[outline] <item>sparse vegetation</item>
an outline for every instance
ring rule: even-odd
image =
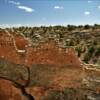
[[[100,87],[99,84],[100,84],[99,80],[100,80],[98,77],[100,75],[95,75],[92,73],[96,71],[95,68],[92,72],[91,69],[91,74],[90,71],[88,76],[87,72],[83,72],[86,73],[85,77],[83,74],[75,65],[75,68],[71,67],[72,69],[65,67],[68,65],[65,65],[61,67],[56,66],[47,64],[34,64],[30,67],[29,67],[22,65],[11,63],[8,60],[7,62],[4,60],[0,59],[0,70],[0,78],[6,80],[8,80],[12,82],[14,87],[18,88],[25,97],[29,100],[34,100],[33,95],[34,97],[34,93],[31,95],[26,89],[27,87],[38,86],[43,87],[43,90],[49,93],[41,99],[46,100],[75,100],[89,100],[87,95],[90,93],[89,96],[92,96],[91,91],[87,92],[86,92],[81,89],[76,88],[78,89],[73,88],[75,85],[75,84],[80,84],[78,85],[86,84],[90,90],[93,85],[94,87],[92,88],[94,93],[96,94],[95,88],[97,86]],[[30,38],[30,39],[33,44],[33,46],[35,46],[40,42],[42,41],[43,42],[51,38],[55,40],[58,44],[60,47],[67,48],[74,47],[77,53],[77,56],[83,60],[86,63],[100,64],[100,27],[99,25],[91,26],[87,25],[83,26],[78,26],[68,25],[67,27],[61,26],[57,26],[43,27],[45,26],[37,27],[22,27],[10,29],[11,28],[5,29],[8,30],[10,32],[12,31],[17,33],[18,34],[23,34],[26,38]],[[70,87],[73,83],[74,85],[71,89],[66,86],[66,88],[61,90],[55,90],[61,86],[67,84],[67,81]],[[82,78],[85,78],[85,82],[83,83],[81,82],[83,82]],[[96,80],[92,79],[93,78],[96,78]],[[57,83],[57,87],[56,88],[55,86]],[[60,81],[62,83],[59,85]],[[19,55],[22,56],[23,59],[23,55]],[[96,85],[95,87],[94,85],[95,83]],[[91,78],[92,80],[92,82],[91,83]],[[73,66],[75,64],[74,62]],[[85,69],[88,70],[88,69],[89,68]],[[81,72],[82,73],[82,77],[81,74]],[[76,79],[80,78],[79,79],[79,80]],[[53,90],[54,88],[56,89],[54,90]],[[61,56],[60,54],[60,56],[59,59]],[[61,62],[63,61],[62,59]],[[50,91],[48,90],[51,89]],[[68,77],[67,75],[68,73]],[[54,87],[53,86],[54,83]]]
[[[65,88],[65,89],[61,91],[55,90],[53,90],[49,91],[48,95],[41,100],[91,100],[88,98],[88,94],[87,91],[86,91],[79,89],[69,88]],[[87,94],[86,95],[86,93],[87,93]]]
[[[80,56],[81,60],[85,61],[86,63],[90,63],[90,62],[94,64],[94,62],[98,64],[100,63],[99,59],[100,55],[100,25],[96,24],[94,26],[90,25],[81,26],[83,25],[77,26],[72,25],[64,26],[59,26],[61,25],[56,26],[52,26],[44,27],[46,26],[36,27],[25,27],[13,28],[14,31],[20,34],[20,33],[31,39],[32,43],[33,41],[33,46],[37,45],[38,43],[42,41],[46,41],[49,38],[53,38],[53,39],[61,44],[60,46],[67,48],[68,47],[74,47],[77,52],[79,58]],[[6,29],[10,31],[12,29]]]

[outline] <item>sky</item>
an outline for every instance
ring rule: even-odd
[[[30,26],[53,25],[65,25],[65,26],[69,24],[74,25],[94,24],[100,24],[100,0],[0,0],[0,26],[18,26],[25,25]]]

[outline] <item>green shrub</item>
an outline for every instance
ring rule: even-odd
[[[90,46],[92,47],[89,47],[88,52],[91,56],[93,54],[95,50],[94,46]]]
[[[80,58],[82,51],[81,47],[76,47],[76,50],[78,54],[78,58],[79,56]]]
[[[85,63],[88,63],[90,59],[89,55],[87,54],[89,53],[86,53],[83,60]]]
[[[97,47],[95,54],[96,57],[99,57],[100,55],[100,47]]]
[[[89,29],[91,27],[89,25],[85,25],[84,28],[85,29]]]

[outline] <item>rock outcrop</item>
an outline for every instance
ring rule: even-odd
[[[56,42],[51,39],[48,41],[40,43],[38,46],[34,47],[30,44],[29,40],[25,38],[21,35],[13,32],[11,33],[7,31],[4,31],[0,32],[0,78],[1,76],[0,85],[0,98],[2,98],[2,100],[10,100],[8,99],[17,100],[24,100],[25,98],[22,94],[21,92],[23,88],[23,85],[26,90],[26,93],[32,95],[36,98],[36,100],[75,100],[100,100],[100,77],[99,79],[100,73],[100,69],[93,68],[93,69],[90,68],[86,65],[82,63],[76,55],[74,49],[75,48],[61,48]],[[16,87],[16,81],[18,85],[19,83],[20,89]],[[53,96],[58,96],[57,99]],[[7,88],[7,93],[6,91]]]

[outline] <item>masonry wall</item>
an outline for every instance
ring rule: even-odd
[[[10,35],[5,32],[0,32],[0,57],[3,57],[8,60],[13,62],[21,64],[25,64],[29,66],[33,64],[39,64],[37,63],[44,64],[48,64],[65,65],[74,65],[79,66],[80,64],[80,62],[78,58],[75,53],[74,49],[73,48],[65,49],[59,47],[55,41],[51,40],[47,41],[48,42],[41,43],[36,47],[29,46],[29,45],[28,41],[24,39],[25,38],[18,34],[14,34],[13,32],[13,37],[11,33]],[[26,52],[17,52],[20,50],[24,51]]]

